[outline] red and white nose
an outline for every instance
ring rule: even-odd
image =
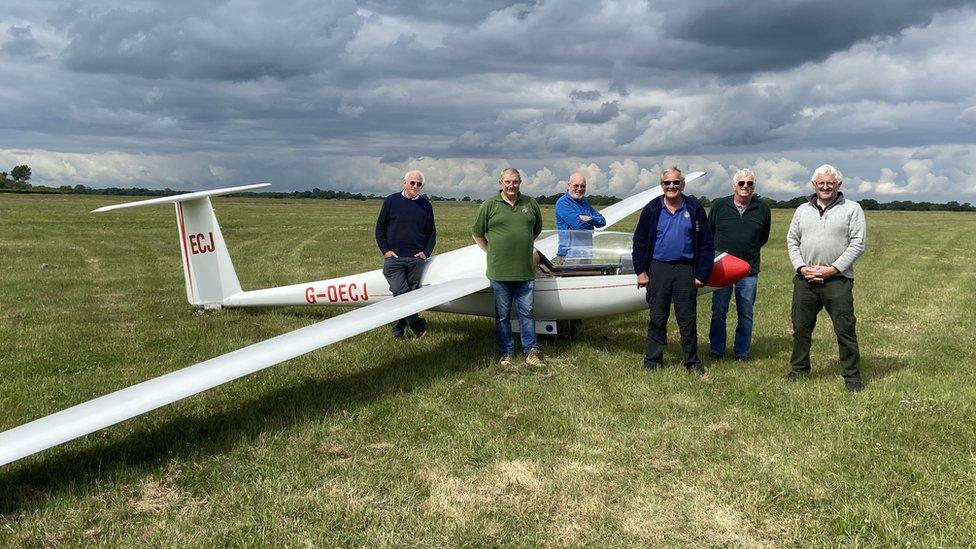
[[[705,285],[718,288],[730,285],[743,278],[749,274],[750,267],[749,263],[739,258],[727,253],[723,253],[716,257],[712,273]]]

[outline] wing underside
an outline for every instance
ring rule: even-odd
[[[0,466],[212,388],[410,315],[476,292],[489,287],[489,281],[482,277],[473,277],[427,286],[412,292],[379,302],[190,366],[72,407],[4,432],[0,434]]]

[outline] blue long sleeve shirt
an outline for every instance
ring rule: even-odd
[[[592,230],[606,225],[605,218],[590,205],[584,195],[579,201],[573,199],[568,190],[564,195],[557,200],[555,208],[555,222],[557,230]],[[588,222],[581,221],[579,215],[584,215],[591,216],[592,220]]]
[[[592,239],[590,234],[573,233],[568,231],[591,231],[595,228],[606,226],[606,219],[590,205],[584,196],[579,200],[574,199],[568,191],[557,200],[555,208],[555,221],[556,227],[559,232],[559,244],[556,256],[565,257],[591,257]],[[591,221],[581,221],[580,215],[591,216]]]

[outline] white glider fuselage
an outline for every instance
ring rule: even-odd
[[[617,275],[598,275],[563,277],[544,275],[535,279],[534,311],[537,319],[562,320],[588,318],[635,311],[646,308],[644,290],[637,290],[634,273]],[[380,268],[372,271],[331,279],[251,291],[242,291],[225,299],[222,306],[227,307],[281,306],[325,306],[358,307],[369,305],[392,297],[388,284]],[[474,245],[430,257],[425,264],[421,285],[427,286],[461,278],[484,276],[486,265],[485,253]],[[491,289],[485,289],[471,295],[439,305],[431,310],[482,316],[493,316],[494,308]]]

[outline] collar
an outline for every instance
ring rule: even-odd
[[[502,192],[500,191],[494,195],[494,200],[502,203],[508,206],[510,204],[502,198]],[[522,200],[523,196],[520,191],[515,201],[511,206],[516,205]]]
[[[816,208],[818,211],[823,212],[829,209],[839,203],[844,197],[843,192],[839,191],[837,195],[833,201],[825,207],[821,208],[817,200],[817,194],[813,193],[808,199],[809,204]]]
[[[417,200],[419,199],[421,195],[419,194],[413,198],[407,198],[406,193],[405,195],[405,190],[402,190],[400,194],[405,198],[409,200]]]
[[[675,208],[675,212],[685,208],[687,201],[685,195],[680,194],[681,200],[677,207]],[[661,206],[662,210],[667,210],[668,208],[667,202],[663,195],[661,197]]]
[[[749,201],[743,206],[746,208],[750,207],[755,201],[755,194],[753,194],[749,199]],[[738,203],[735,200],[735,195],[733,194],[730,198],[732,205],[736,207],[740,207]]]

